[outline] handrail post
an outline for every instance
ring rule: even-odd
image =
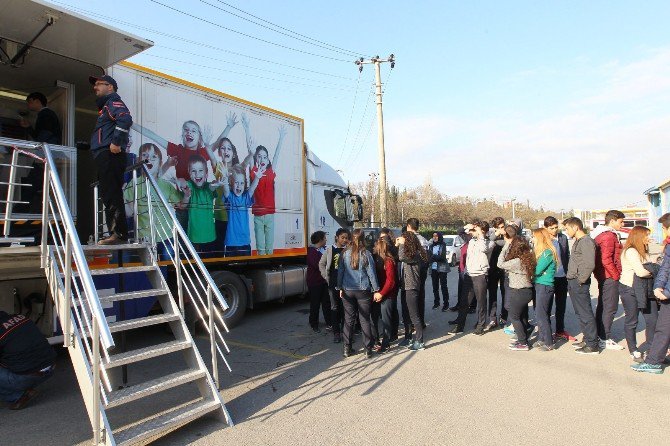
[[[50,189],[50,164],[45,160],[43,185],[42,208],[41,246],[41,268],[46,268],[48,252],[48,239],[49,211]]]
[[[100,426],[100,350],[99,327],[99,322],[97,317],[93,314],[92,321],[92,336],[91,341],[93,345],[92,372],[92,400],[93,426],[94,444],[99,445],[101,437]]]
[[[5,213],[4,236],[9,238],[11,226],[12,208],[14,204],[10,202],[13,201],[16,178],[16,166],[18,162],[18,158],[19,152],[17,148],[14,148],[12,154],[8,185],[7,192],[7,196],[5,209]]]
[[[176,273],[179,307],[183,317],[185,314],[184,303],[183,286],[183,280],[181,274],[182,263],[180,259],[180,249],[178,233],[176,226],[178,222],[173,221],[174,247],[174,254]]]
[[[151,245],[151,249],[154,254],[154,258],[158,261],[158,253],[156,245],[155,228],[155,224],[153,216],[152,200],[151,188],[149,183],[145,179],[145,185],[147,200],[147,207],[149,218],[150,241]]]
[[[132,174],[132,178],[134,189],[134,202],[133,206],[134,214],[134,224],[135,238],[135,242],[140,243],[139,230],[139,226],[138,203],[138,189],[137,174],[137,170],[133,168]],[[145,196],[146,194],[146,184],[145,186]]]
[[[94,242],[97,246],[99,239],[99,230],[100,226],[99,217],[99,193],[98,184],[96,184],[93,190],[94,212]]]
[[[62,303],[61,318],[64,339],[63,340],[63,346],[67,348],[71,345],[70,321],[71,313],[71,294],[72,272],[72,244],[71,233],[66,236],[65,251],[64,280],[64,297]]]
[[[207,292],[208,307],[209,319],[209,328],[210,340],[212,363],[212,371],[214,383],[217,389],[219,389],[219,383],[218,364],[216,346],[215,330],[214,321],[213,294],[212,287],[208,283]]]

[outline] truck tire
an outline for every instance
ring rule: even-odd
[[[223,314],[224,321],[229,328],[233,327],[239,323],[244,317],[247,307],[247,299],[248,299],[246,287],[240,277],[235,273],[227,271],[215,271],[211,273],[212,278],[221,292],[229,307]]]
[[[452,267],[456,266],[456,258],[455,254],[452,254],[450,261],[450,266]]]

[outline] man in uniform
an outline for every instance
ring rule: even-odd
[[[56,353],[31,319],[21,314],[12,315],[0,310],[0,400],[10,402],[10,409],[17,410],[24,408],[28,401],[36,395],[35,387],[51,377],[53,373]]]
[[[90,76],[89,81],[94,87],[99,114],[91,139],[91,151],[98,170],[99,189],[105,210],[105,216],[110,236],[98,242],[103,245],[107,245],[124,243],[128,237],[128,233],[123,195],[123,179],[126,166],[126,156],[125,152],[128,142],[128,133],[132,123],[132,118],[128,109],[117,93],[118,86],[115,80],[109,75],[102,76]]]

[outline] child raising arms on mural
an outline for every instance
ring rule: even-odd
[[[279,156],[286,133],[286,129],[283,125],[278,128],[279,135],[272,162],[270,162],[268,149],[261,145],[256,146],[252,155],[252,149],[255,145],[251,136],[247,117],[244,113],[241,118],[247,141],[248,155],[244,162],[250,165],[253,158],[253,166],[250,171],[250,180],[254,181],[261,169],[264,171],[254,195],[254,201],[251,212],[254,216],[254,231],[258,255],[273,255],[274,237],[275,193],[275,181],[276,175],[275,170]]]
[[[232,168],[229,182],[223,181],[223,196],[228,212],[228,226],[225,239],[225,257],[240,256],[247,256],[251,254],[251,242],[249,229],[248,208],[254,204],[254,200],[253,196],[259,182],[266,172],[264,167],[259,168],[255,177],[252,181],[248,189],[246,189],[246,174],[243,166],[238,164]]]
[[[216,161],[213,151],[213,147],[218,147],[231,130],[237,124],[237,117],[235,113],[231,112],[226,116],[226,126],[215,142],[211,144],[206,143],[203,137],[203,133],[200,126],[196,121],[190,120],[184,122],[182,126],[182,140],[181,144],[175,144],[158,135],[153,131],[135,123],[132,128],[144,136],[151,139],[159,146],[166,150],[168,158],[161,168],[161,177],[171,167],[175,167],[176,178],[188,180],[190,177],[189,168],[189,160],[191,156],[197,154],[206,160],[211,162],[214,168]]]
[[[184,195],[182,202],[188,205],[188,226],[187,233],[189,238],[198,252],[207,255],[217,250],[214,242],[216,238],[214,218],[214,206],[215,190],[221,186],[221,182],[215,181],[210,183],[206,181],[208,173],[206,160],[201,155],[192,155],[188,162],[190,179],[183,185]]]

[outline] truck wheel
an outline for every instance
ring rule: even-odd
[[[239,323],[243,318],[246,311],[248,298],[246,288],[242,280],[237,274],[227,271],[216,271],[211,273],[213,279],[227,303],[229,307],[223,314],[224,320],[226,324],[229,328],[233,327]]]
[[[456,266],[456,263],[455,254],[452,254],[450,261],[450,266],[452,267]]]

